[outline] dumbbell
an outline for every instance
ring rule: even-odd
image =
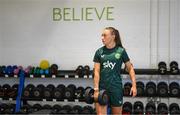
[[[33,89],[36,87],[32,84],[28,84],[24,89],[23,96],[25,98],[32,98],[33,96]]]
[[[56,114],[63,108],[58,104],[56,104],[52,106],[52,114]]]
[[[70,110],[71,112],[72,107],[69,105],[64,105],[60,111],[59,110],[58,114],[69,114]]]
[[[12,65],[14,66],[8,66],[10,67],[9,70],[9,74],[7,75],[12,76],[14,75],[14,70],[18,68],[17,65]]]
[[[23,105],[21,108],[19,113],[22,114],[28,114],[32,112],[32,108],[28,103],[27,105]]]
[[[9,70],[9,76],[13,76],[14,75],[14,71],[17,67],[18,66],[14,65],[10,67],[12,68]]]
[[[9,76],[13,76],[13,67],[10,65],[8,65],[5,70],[5,74]]]
[[[45,69],[44,71],[44,69],[40,69],[40,75],[44,75],[47,76],[49,75],[49,69]]]
[[[146,91],[145,89],[146,95],[146,96],[151,97],[155,97],[156,95],[156,91],[157,93],[156,88],[156,84],[153,82],[151,81],[146,84],[146,89],[145,87]]]
[[[0,114],[5,114],[5,111],[7,107],[8,109],[8,105],[4,103],[0,103]]]
[[[72,108],[69,112],[69,114],[81,114],[83,110],[83,109],[80,105],[76,105],[72,107]]]
[[[163,114],[164,115],[168,114],[168,106],[164,103],[159,103],[157,108],[158,114]]]
[[[178,97],[179,95],[179,89],[180,87],[178,83],[176,82],[171,82],[169,86],[169,91],[170,89],[169,93],[171,97]]]
[[[36,67],[34,70],[33,76],[34,75],[35,77],[39,77],[40,75],[40,67]]]
[[[32,67],[29,72],[30,75],[34,75],[35,67]]]
[[[0,97],[4,97],[4,90],[0,84]]]
[[[0,78],[3,74],[2,73],[2,67],[0,65]]]
[[[163,82],[159,82],[157,86],[157,92],[158,96],[163,97],[167,97],[168,95],[168,87],[167,83]]]
[[[163,75],[164,74],[168,73],[167,72],[167,66],[165,62],[164,61],[160,61],[162,62],[159,62],[158,67],[158,72]]]
[[[44,74],[47,76],[49,76],[49,69],[45,69],[47,70],[44,70]]]
[[[3,76],[2,71],[2,67],[0,65],[0,77]]]
[[[41,68],[37,67],[34,67],[34,69],[32,75],[37,76],[38,72],[37,74],[38,71],[37,70]]]
[[[9,98],[14,98],[15,99],[17,95],[19,84],[14,84],[10,89],[7,95],[8,95]]]
[[[50,74],[53,75],[57,75],[58,73],[58,65],[56,64],[52,64],[49,70]]]
[[[47,85],[44,89],[43,94],[45,99],[52,99],[53,97],[53,93],[55,88],[53,84],[51,84]]]
[[[65,85],[61,84],[60,84],[54,89],[53,96],[54,98],[60,100],[64,99]]]
[[[84,97],[85,89],[81,86],[80,86],[76,89],[75,93],[76,99],[84,99]]]
[[[89,76],[90,74],[90,67],[87,65],[85,65],[83,71],[84,69],[84,75],[85,75]]]
[[[20,72],[19,68],[20,69],[23,67],[21,66],[14,65],[12,68],[13,68],[12,73],[14,75],[19,75],[19,70]],[[18,73],[17,71],[18,70]],[[17,72],[17,73],[16,74],[16,72]]]
[[[11,75],[12,67],[13,66],[8,65],[5,70],[5,74],[10,76]]]
[[[42,106],[42,109],[46,109],[51,110],[52,108],[52,106],[48,104],[46,104]]]
[[[0,77],[4,77],[5,71],[6,66],[0,66]]]
[[[4,84],[2,87],[4,94],[4,98],[9,98],[8,94],[11,88],[12,87],[8,84]]]
[[[144,106],[142,102],[140,101],[136,101],[134,104],[133,108],[134,110],[134,114],[139,114],[140,115],[144,114]]]
[[[94,110],[91,106],[87,105],[85,106],[84,106],[82,111],[81,114],[93,114]]]
[[[36,112],[42,109],[42,106],[39,104],[35,104],[32,106],[33,112]]]
[[[89,87],[85,89],[85,102],[89,104],[92,104],[93,102],[97,102],[101,105],[107,105],[108,101],[108,96],[106,90],[101,90],[100,89],[99,94],[97,98],[94,98],[94,89],[93,89]]]
[[[176,61],[172,61],[170,64],[170,72],[173,74],[179,74],[179,70],[178,63]]]
[[[19,66],[13,70],[13,74],[15,75],[19,75],[20,71],[24,69],[23,68],[22,66]]]
[[[148,102],[146,105],[145,109],[146,115],[152,115],[156,114],[156,107],[154,102]]]
[[[180,114],[180,109],[178,104],[176,103],[171,103],[169,106],[169,111],[171,115],[173,114],[176,115]]]
[[[35,74],[33,74],[37,77],[40,77],[40,72],[41,68],[40,67],[36,67],[35,72],[34,70]]]
[[[5,103],[0,103],[0,114],[13,114],[15,109],[15,104]]]
[[[40,69],[40,75],[45,75],[44,69]]]
[[[40,75],[50,76],[49,75],[49,69],[45,69],[44,71],[44,69],[40,69]]]
[[[123,107],[122,112],[122,114],[125,115],[131,115],[132,113],[132,104],[130,102],[126,102],[124,103],[122,109]]]
[[[1,108],[1,105],[0,105],[0,112],[1,110],[1,109],[3,114],[13,114],[15,110],[15,104],[11,104],[11,103],[3,103],[2,108]],[[1,112],[0,113],[1,113]]]
[[[0,84],[0,96],[1,98],[1,93],[3,92],[1,92],[2,88]]]
[[[8,108],[5,109],[5,113],[7,114],[11,114],[15,113],[15,104],[8,103]]]
[[[33,89],[33,97],[37,99],[39,99],[43,97],[44,85],[41,84],[39,85]]]
[[[79,77],[83,77],[84,75],[84,67],[81,65],[79,65],[75,71],[76,73]]]
[[[0,103],[0,114],[13,114],[15,109],[15,104],[5,103]]]
[[[65,89],[65,92],[64,93],[65,99],[72,100],[76,99],[75,98],[75,94],[76,86],[73,84],[68,85]]]
[[[136,84],[137,88],[137,96],[141,96],[139,97],[144,96],[145,91],[144,90],[144,83],[140,81],[139,80]]]
[[[6,70],[6,66],[4,65],[2,66],[1,67],[1,74],[4,75],[5,75],[6,71],[4,70]]]
[[[24,69],[25,75],[28,76],[29,76],[30,72],[32,68],[32,66],[28,66],[28,67]]]
[[[124,85],[123,91],[123,95],[126,96],[130,96],[130,92],[132,85],[130,82],[126,82]]]

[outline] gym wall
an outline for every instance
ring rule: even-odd
[[[101,39],[101,33],[103,28],[107,26],[113,26],[119,30],[123,44],[136,68],[156,68],[159,61],[164,61],[168,63],[173,60],[180,62],[180,38],[179,40],[180,32],[180,0],[106,0],[108,1],[100,0],[75,0],[77,1],[69,0],[37,0],[0,0],[0,7],[0,64],[3,65],[14,64],[26,66],[31,65],[37,66],[41,59],[47,59],[52,63],[57,63],[60,67],[60,69],[74,69],[80,64],[84,65],[87,64],[93,66],[92,60],[96,49],[102,46]],[[69,21],[62,19],[58,21],[53,21],[53,8],[59,8],[62,14],[64,8],[68,8],[67,12],[70,13],[66,15]],[[109,16],[110,20],[107,20],[107,11],[102,12],[103,8],[111,7]],[[74,17],[81,17],[83,14],[85,20],[72,20],[74,7]],[[91,20],[86,20],[85,17],[88,14],[85,14],[86,8],[90,8],[88,16]],[[100,20],[97,16],[97,12],[100,14],[102,13],[102,17]],[[95,7],[97,11],[95,12]]]

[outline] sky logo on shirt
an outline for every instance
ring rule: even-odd
[[[108,68],[113,69],[116,64],[117,63],[110,62],[109,60],[105,62],[104,61],[103,66],[104,68]]]

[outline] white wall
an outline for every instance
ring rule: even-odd
[[[58,63],[62,69],[75,69],[80,64],[84,65],[87,64],[93,66],[92,60],[96,49],[102,46],[100,37],[102,29],[107,26],[113,26],[119,29],[122,39],[123,44],[126,48],[129,55],[136,68],[153,68],[157,67],[157,63],[162,60],[168,63],[172,60],[177,60],[180,64],[180,42],[179,38],[180,34],[180,8],[179,10],[180,2],[177,0],[155,0],[108,0],[105,3],[104,0],[75,0],[77,1],[69,0],[27,0],[0,0],[0,32],[1,36],[0,41],[0,64],[19,64],[24,66],[31,65],[38,65],[41,59],[47,59],[52,63]],[[82,7],[90,7],[92,6],[100,9],[107,6],[113,6],[114,8],[113,14],[114,20],[112,21],[103,20],[83,21],[52,21],[52,9],[56,7],[58,8],[71,7],[78,9]]]
[[[2,31],[1,31],[0,32],[0,65],[2,62],[2,57],[1,59],[2,55]],[[2,24],[0,22],[0,28],[1,28],[2,28]],[[2,16],[0,16],[0,20],[2,20]],[[1,14],[1,13],[0,12],[0,14]],[[1,29],[0,30],[1,30],[3,29]]]
[[[151,62],[150,62],[153,66],[157,64],[156,63],[162,60],[167,62],[168,63],[173,60],[178,60],[176,61],[180,62],[180,55],[179,51],[180,41],[179,36],[180,28],[179,30],[180,25],[180,21],[179,18],[180,14],[179,13],[180,9],[179,8],[180,4],[179,0],[152,0],[151,3],[151,28],[150,35],[151,57]]]
[[[2,37],[2,34],[0,30],[0,63],[2,63],[2,58],[1,60],[2,54],[2,41],[1,43],[2,39],[1,41]],[[0,26],[1,28],[1,24]]]

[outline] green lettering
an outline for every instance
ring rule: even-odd
[[[85,9],[81,8],[81,20],[84,20],[84,10]]]
[[[70,8],[64,8],[64,21],[70,21],[72,20],[68,18],[68,17],[70,13],[69,12]]]
[[[61,10],[60,8],[53,8],[53,21],[60,21],[62,19]]]
[[[79,21],[80,19],[75,18],[75,9],[73,7],[73,21]]]
[[[105,9],[104,7],[103,10],[100,15],[99,17],[99,14],[96,8],[95,7],[95,11],[97,16],[100,21],[102,17]]]
[[[115,8],[113,7],[107,7],[107,20],[113,20],[115,19],[111,16],[109,16],[113,14],[113,12],[111,10]]]
[[[53,21],[62,21],[60,20],[65,21],[88,21],[99,20],[99,21],[103,19],[106,20],[114,20],[113,13],[114,7],[104,7],[100,10],[99,10],[95,7],[89,7],[85,8],[82,8],[79,10],[74,9],[76,8],[53,8]]]
[[[94,19],[88,17],[91,16],[92,12],[89,12],[94,8],[88,7],[90,8],[86,8],[86,21],[92,21]]]

